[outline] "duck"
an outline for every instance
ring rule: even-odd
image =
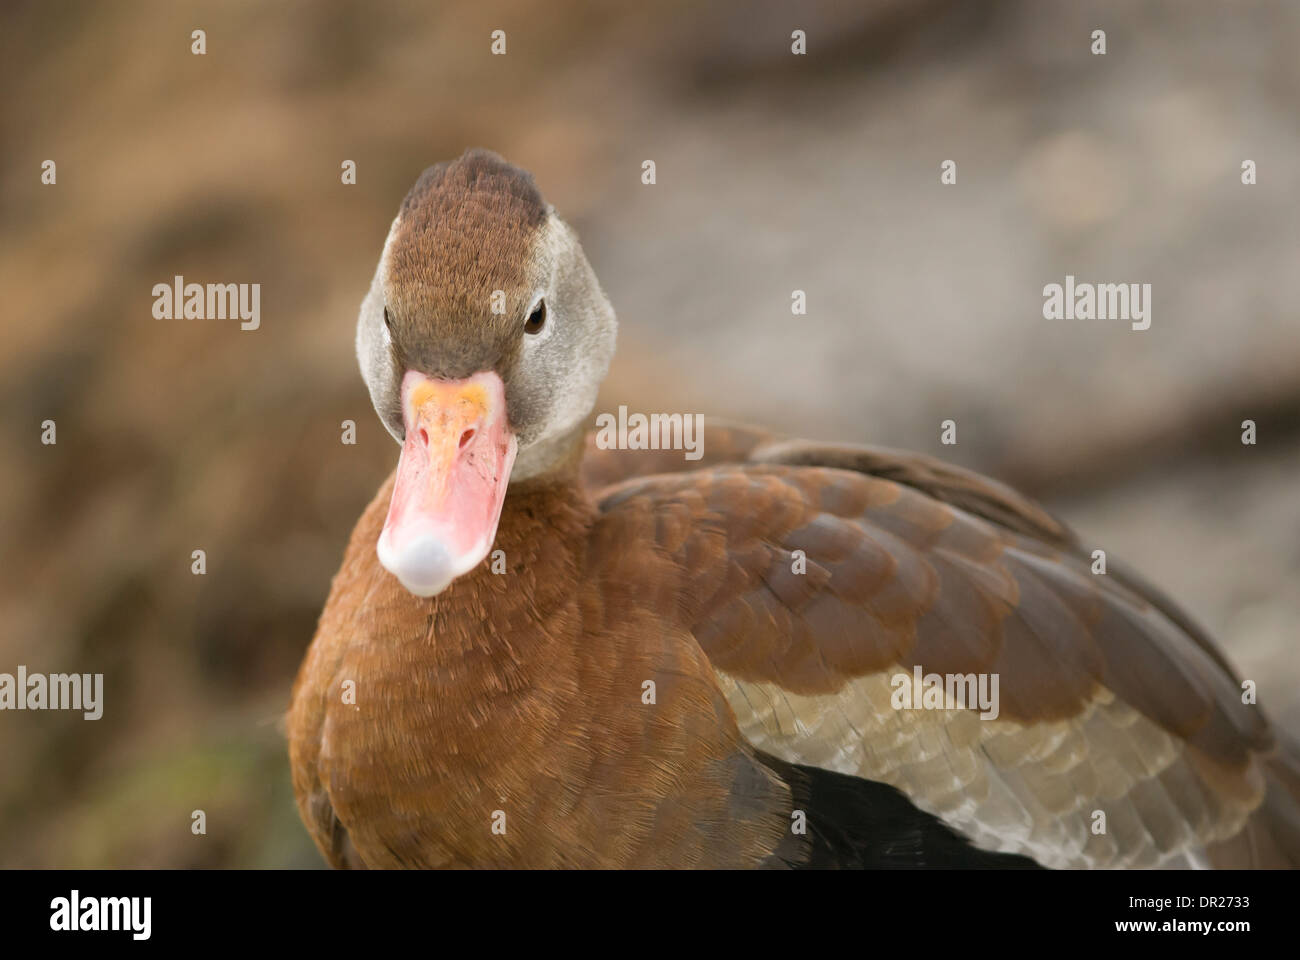
[[[995,868],[1286,867],[1300,864],[1300,748],[1264,714],[1213,639],[1168,597],[1113,560],[1102,575],[1074,532],[1035,502],[996,480],[922,454],[862,445],[813,442],[710,419],[693,460],[672,449],[615,449],[595,442],[588,427],[615,348],[617,318],[573,230],[542,197],[531,174],[477,148],[424,170],[401,203],[359,312],[355,351],[377,417],[401,448],[396,467],[357,522],[293,687],[286,726],[293,785],[302,820],[328,864],[341,868]]]

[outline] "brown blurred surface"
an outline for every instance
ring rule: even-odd
[[[1300,730],[1300,495],[1300,313],[1294,293],[1300,177],[1300,8],[1276,3],[810,3],[663,3],[200,3],[7,4],[0,33],[0,291],[0,425],[0,670],[105,672],[105,714],[0,713],[0,866],[308,866],[320,863],[293,808],[279,717],[351,525],[396,460],[396,448],[373,414],[351,352],[355,315],[399,199],[424,166],[480,144],[533,171],[544,194],[577,228],[621,320],[620,349],[601,403],[747,419],[812,437],[924,449],[1021,485],[1180,600],[1217,635],[1277,721]],[[1066,275],[1154,285],[1152,330],[1133,334],[1122,321],[1045,322],[1040,289]],[[195,282],[260,282],[262,329],[241,333],[237,321],[153,319],[151,286],[179,274]],[[790,30],[808,30],[809,56],[789,56]],[[939,446],[939,421],[958,421],[958,446]],[[808,291],[809,316],[790,316],[790,290]],[[1259,446],[1241,446],[1238,423],[1259,421]],[[939,163],[957,160],[958,186],[939,187]],[[1106,28],[1108,56],[1089,55],[1088,34]],[[507,30],[508,56],[489,56],[489,33]],[[1244,158],[1258,162],[1259,186],[1239,184]],[[190,835],[191,810],[207,811],[208,835]],[[190,575],[191,550],[207,551],[207,576]],[[58,445],[39,444],[45,418],[58,421]],[[358,185],[340,185],[342,160],[357,161]],[[58,162],[57,186],[39,184],[44,159]],[[640,185],[642,160],[657,161],[658,184]],[[194,28],[207,30],[207,55],[189,53]],[[358,423],[356,446],[338,442],[345,418]]]

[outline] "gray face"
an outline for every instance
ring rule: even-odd
[[[460,379],[485,369],[497,372],[505,383],[509,422],[520,446],[511,479],[523,479],[543,473],[567,452],[567,441],[589,416],[613,353],[618,324],[573,231],[548,207],[540,223],[527,231],[506,231],[507,256],[493,246],[493,237],[504,234],[500,224],[459,222],[459,230],[451,234],[444,221],[424,230],[411,228],[422,213],[405,205],[391,229],[370,289],[361,305],[357,336],[358,360],[375,408],[385,426],[399,443],[405,438],[398,386],[406,369],[445,379]],[[545,318],[538,329],[535,317],[540,306]]]

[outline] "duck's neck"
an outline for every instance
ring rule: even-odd
[[[536,481],[547,482],[576,483],[577,469],[584,447],[586,429],[584,423],[579,423],[567,432],[539,442],[520,452],[515,461],[511,475],[511,491],[518,486],[526,486]]]
[[[581,579],[588,534],[596,511],[578,483],[578,468],[583,448],[580,443],[543,474],[521,480],[511,479],[492,548],[485,562],[457,580],[435,602],[432,636],[443,657],[479,656],[487,649],[493,668],[515,670],[530,674],[529,680],[545,683],[543,676],[530,676],[536,669],[545,674],[556,665],[545,649],[575,640],[565,632],[577,627],[574,586]]]

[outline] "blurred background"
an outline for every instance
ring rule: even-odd
[[[482,145],[533,171],[545,196],[576,226],[621,322],[619,351],[599,408],[688,411],[751,421],[803,436],[914,448],[993,474],[1044,500],[1085,536],[1168,590],[1217,636],[1277,722],[1300,731],[1300,297],[1300,161],[1300,5],[1277,2],[1088,2],[905,0],[609,3],[565,1],[70,3],[11,0],[0,14],[0,636],[0,672],[104,672],[104,718],[57,712],[0,714],[0,866],[320,866],[293,804],[281,716],[351,526],[396,461],[397,448],[373,414],[353,357],[354,319],[400,199],[424,166]],[[1082,280],[1153,284],[1152,328],[1135,334],[1124,321],[1044,321],[1042,287],[1071,273]],[[261,330],[241,333],[237,321],[153,319],[151,286],[180,274],[190,281],[262,284]],[[940,421],[957,420],[958,446],[939,445]],[[1258,446],[1240,444],[1240,421],[1258,422]],[[808,55],[791,56],[791,30],[806,30]],[[190,834],[191,810],[207,811],[207,836]],[[40,444],[42,420],[57,420],[57,446]],[[957,162],[957,186],[940,186],[940,163]],[[807,291],[807,316],[790,315],[793,289]],[[1240,184],[1242,160],[1257,162],[1258,186]],[[507,31],[507,55],[489,55],[494,29]],[[357,445],[339,443],[343,419],[357,421]],[[206,30],[207,55],[191,55],[191,30]],[[1108,54],[1090,54],[1092,30],[1106,30]],[[191,575],[192,550],[207,551],[207,575]],[[39,183],[45,159],[57,161],[57,186]],[[340,184],[342,161],[356,161],[357,185]],[[657,162],[657,184],[639,182],[644,159]]]

